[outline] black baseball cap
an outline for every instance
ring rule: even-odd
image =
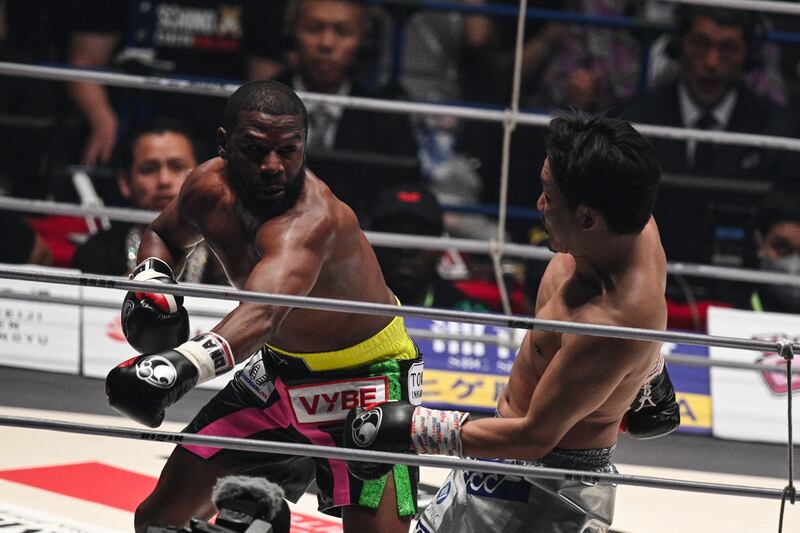
[[[415,220],[422,223],[425,229],[424,234],[439,235],[443,234],[443,210],[436,197],[423,185],[414,183],[408,183],[395,186],[381,191],[370,213],[370,228],[376,229],[389,219],[398,220]],[[407,233],[420,233],[420,231],[410,231]]]

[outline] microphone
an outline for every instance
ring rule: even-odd
[[[252,529],[259,521],[266,527],[270,523],[272,533],[290,533],[290,514],[288,506],[284,498],[284,492],[282,488],[264,478],[245,476],[226,476],[218,480],[212,491],[211,499],[219,510],[219,514],[216,520],[216,526],[225,527],[237,532],[254,531],[263,531],[259,528]]]

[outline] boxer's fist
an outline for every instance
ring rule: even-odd
[[[407,452],[412,450],[411,441],[411,422],[415,408],[412,404],[405,402],[388,402],[366,409],[359,407],[350,410],[346,419],[344,431],[344,446],[350,448],[392,452]],[[347,466],[351,473],[360,479],[366,480],[380,478],[391,470],[392,465],[387,463],[369,463],[354,461],[347,461]]]
[[[344,447],[389,452],[403,452],[414,451],[425,454],[462,455],[461,438],[460,434],[462,425],[469,415],[458,411],[449,411],[435,410],[413,405],[403,401],[391,401],[366,409],[358,407],[349,411],[344,428]],[[348,461],[347,466],[352,474],[361,479],[376,479],[390,471],[392,465],[388,464]]]
[[[155,292],[128,292],[123,302],[121,313],[121,321],[123,333],[131,346],[141,353],[151,353],[166,350],[186,341],[189,335],[189,320],[187,312],[183,305],[183,297]],[[128,277],[136,281],[155,281],[166,284],[176,284],[169,266],[163,261],[157,258],[148,258],[137,266]]]
[[[106,379],[105,388],[109,403],[115,410],[149,427],[157,427],[162,423],[165,413],[165,409],[176,402],[196,385],[232,368],[233,362],[229,347],[223,338],[212,333],[206,333],[186,342],[174,349],[157,353],[141,355],[125,361],[110,371]]]
[[[640,389],[623,421],[622,430],[627,432],[632,437],[640,439],[649,439],[666,435],[676,430],[680,424],[680,408],[676,401],[675,392],[665,365],[662,370]]]

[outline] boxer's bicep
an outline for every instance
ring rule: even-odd
[[[242,289],[255,292],[304,296],[309,294],[317,282],[325,256],[324,248],[309,241],[297,242],[281,238],[266,242],[259,242],[263,255],[251,272]],[[243,360],[274,336],[292,307],[282,305],[260,304],[243,302],[223,319],[213,331],[225,337],[230,344],[237,362]]]
[[[192,196],[188,187],[184,187],[179,195],[172,200],[147,227],[143,234],[137,257],[140,262],[149,257],[159,257],[168,263],[177,275],[181,272],[185,258],[203,238],[201,231],[191,220],[187,214],[191,208]]]

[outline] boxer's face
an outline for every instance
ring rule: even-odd
[[[265,218],[283,213],[294,205],[302,189],[305,174],[304,153],[306,135],[300,115],[274,115],[253,111],[242,111],[233,133],[220,129],[220,154],[227,161],[226,174],[229,182],[241,203],[254,215]]]
[[[736,26],[721,26],[709,18],[698,17],[688,32],[681,41],[683,69],[683,77],[693,98],[702,106],[710,107],[719,102],[728,92],[733,84],[742,74],[747,50],[743,28]]]
[[[161,211],[176,196],[189,173],[197,165],[191,143],[184,135],[174,132],[144,134],[138,139],[133,147],[131,168],[120,175],[118,182],[121,194],[137,208]]]
[[[571,240],[571,236],[579,225],[577,221],[577,215],[575,210],[569,207],[567,200],[559,188],[550,168],[549,160],[545,159],[540,175],[542,192],[537,201],[537,208],[542,214],[541,221],[547,232],[550,249],[555,252],[569,252],[569,244]]]
[[[298,66],[305,84],[312,90],[320,92],[336,92],[354,64],[363,33],[364,8],[351,2],[327,0],[308,0],[303,2],[298,12],[294,27],[295,42],[298,54]]]

